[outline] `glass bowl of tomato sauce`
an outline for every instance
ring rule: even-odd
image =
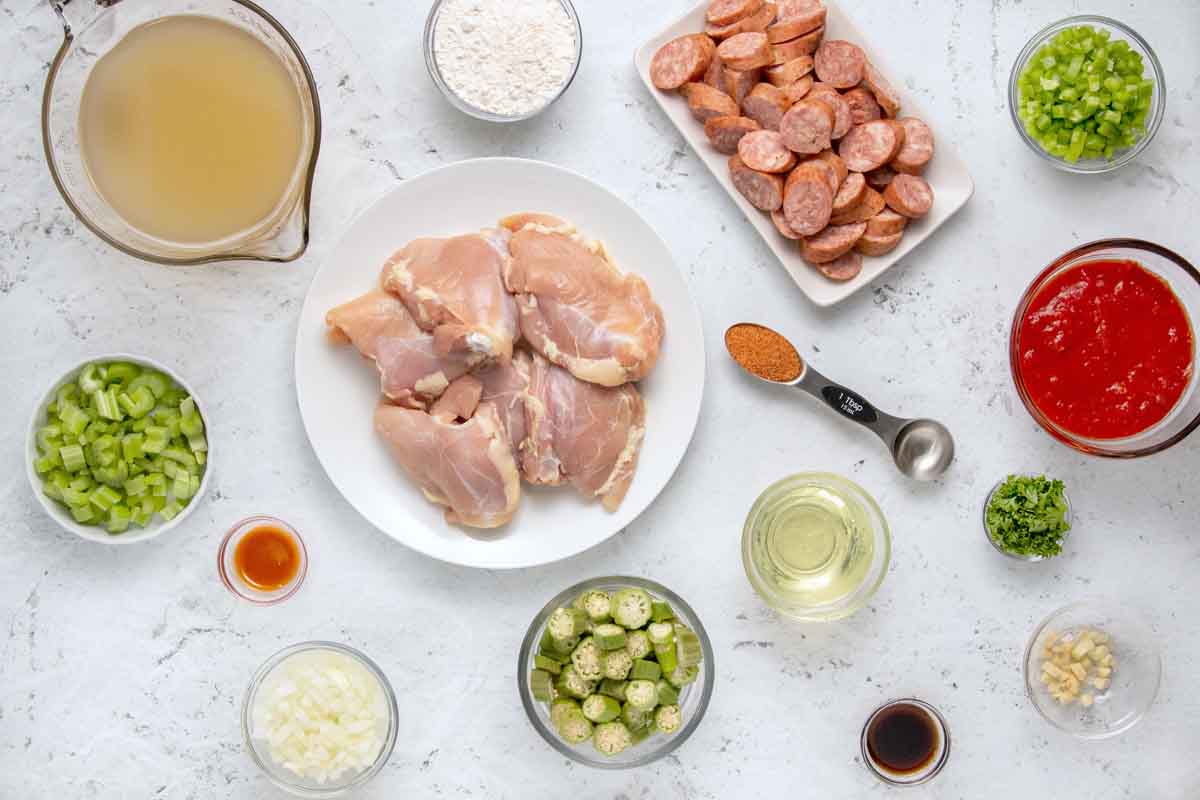
[[[1010,341],[1010,364],[1016,388],[1027,410],[1050,435],[1081,452],[1102,457],[1129,458],[1151,455],[1173,446],[1200,426],[1200,393],[1197,389],[1195,320],[1200,319],[1200,272],[1181,256],[1166,248],[1138,239],[1107,239],[1076,247],[1047,266],[1026,291],[1015,312]]]

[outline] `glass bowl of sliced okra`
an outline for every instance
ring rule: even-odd
[[[675,750],[694,732],[706,712],[713,690],[713,653],[709,637],[693,609],[663,585],[641,578],[618,576],[591,579],[570,587],[551,600],[535,617],[522,641],[517,668],[521,702],[534,728],[553,748],[573,760],[596,768],[623,769],[648,764]]]

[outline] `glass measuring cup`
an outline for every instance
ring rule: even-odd
[[[287,262],[299,258],[308,246],[311,191],[321,139],[321,115],[315,79],[297,44],[279,22],[250,0],[47,0],[62,22],[65,37],[50,67],[43,96],[42,127],[44,149],[51,176],[68,206],[88,228],[110,245],[130,255],[153,262],[180,265],[232,260]],[[302,128],[301,156],[285,192],[271,213],[255,226],[214,242],[178,243],[151,236],[126,222],[96,188],[84,163],[79,118],[85,84],[93,66],[135,28],[151,21],[181,14],[204,15],[232,24],[255,37],[278,57],[294,83],[301,100]]]

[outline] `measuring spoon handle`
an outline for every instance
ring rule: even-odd
[[[805,362],[803,373],[796,386],[824,403],[842,416],[867,428],[878,435],[891,449],[899,432],[908,421],[882,412],[860,394],[829,379]]]

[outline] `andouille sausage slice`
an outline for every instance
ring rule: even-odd
[[[852,124],[859,125],[876,120],[883,118],[883,112],[873,94],[867,89],[860,86],[845,92],[843,96],[850,107]]]
[[[711,24],[720,26],[727,25],[758,12],[764,4],[764,0],[711,0],[706,13],[706,21]]]
[[[867,234],[876,237],[883,237],[904,232],[909,219],[889,209],[885,208],[867,221]]]
[[[834,217],[841,215],[861,205],[869,188],[866,183],[864,176],[860,173],[849,173],[847,177],[842,183],[834,199],[833,212]]]
[[[817,0],[804,0],[800,3],[795,0],[780,0],[776,21],[766,30],[772,43],[787,41],[811,32],[825,25],[827,13],[823,5]]]
[[[740,105],[753,88],[761,81],[762,69],[744,70],[736,70],[726,66],[724,70],[725,91]]]
[[[898,174],[884,191],[884,197],[888,206],[897,213],[911,219],[923,217],[931,210],[934,198],[932,189],[926,180],[918,176]]]
[[[900,231],[896,233],[880,236],[873,235],[866,233],[859,239],[855,246],[855,250],[864,255],[877,257],[885,255],[895,249],[903,238],[904,232]]]
[[[848,224],[867,221],[884,209],[886,205],[883,195],[868,186],[862,201],[859,205],[831,217],[831,224]]]
[[[842,40],[825,40],[814,54],[814,68],[819,80],[832,86],[836,89],[848,89],[856,86],[863,81],[867,60],[864,52],[855,44]]]
[[[757,209],[769,212],[781,208],[784,198],[784,180],[780,175],[760,172],[747,166],[737,154],[729,159],[730,177],[736,189]]]
[[[832,149],[827,149],[817,154],[816,158],[828,163],[834,170],[836,174],[838,188],[841,184],[848,176],[849,171],[844,162]]]
[[[852,280],[860,274],[862,269],[862,258],[859,253],[852,251],[834,260],[825,264],[816,265],[817,269],[829,279],[841,282]]]
[[[804,159],[801,163],[807,165],[816,170],[824,177],[830,189],[832,195],[835,196],[840,187],[840,180],[837,172],[831,164],[816,156]]]
[[[889,183],[894,179],[896,172],[889,166],[884,166],[866,173],[865,176],[869,185],[879,191],[884,190]]]
[[[705,83],[692,82],[684,85],[680,91],[687,101],[692,114],[699,122],[704,123],[713,118],[727,116],[737,116],[739,112],[738,104],[724,92],[714,88]]]
[[[783,90],[792,105],[794,104],[807,96],[813,85],[813,80],[811,75],[807,75],[784,87]]]
[[[802,154],[815,154],[831,147],[835,116],[830,104],[819,99],[810,99],[806,98],[793,105],[781,119],[779,129],[789,149]]]
[[[771,45],[772,49],[772,65],[780,65],[804,55],[812,55],[820,45],[825,30],[823,26],[798,38]]]
[[[832,138],[836,140],[843,138],[853,125],[851,111],[849,104],[839,92],[828,84],[821,82],[815,82],[811,88],[809,97],[825,97],[835,112],[835,121]]]
[[[803,237],[796,233],[789,225],[785,217],[782,209],[778,209],[770,213],[771,219],[779,233],[785,237],[792,240],[801,240]]]
[[[724,67],[719,57],[714,56],[711,60],[709,65],[703,77],[703,82],[718,90],[725,91]]]
[[[742,113],[746,116],[756,120],[764,129],[778,131],[781,119],[793,104],[784,90],[766,83],[759,83],[741,103]]]
[[[769,66],[772,62],[772,54],[771,47],[764,32],[747,32],[738,34],[722,42],[717,49],[717,53],[727,68],[738,70],[749,70]]]
[[[830,262],[851,251],[866,231],[866,222],[846,225],[830,225],[816,235],[804,239],[801,244],[801,255],[811,264],[821,264]]]
[[[788,177],[784,189],[783,213],[788,226],[800,236],[810,236],[817,233],[826,227],[832,212],[833,194],[830,190],[826,175],[811,164],[801,164],[795,168]]]
[[[934,155],[934,138],[931,129],[921,120],[907,116],[896,121],[906,130],[904,145],[891,163],[892,168],[898,172],[920,175]]]
[[[809,74],[813,68],[813,61],[811,56],[804,55],[780,65],[767,68],[764,73],[767,81],[775,86],[784,87]]]
[[[863,83],[874,95],[885,115],[890,118],[894,118],[898,116],[900,109],[900,102],[899,97],[890,83],[869,60],[865,64]]]
[[[740,139],[749,133],[761,130],[761,126],[755,121],[747,117],[736,116],[719,117],[708,120],[705,124],[705,134],[716,149],[723,154],[730,155],[737,153]]]
[[[902,145],[899,131],[887,120],[877,120],[853,127],[842,139],[837,152],[850,170],[865,173],[878,168],[890,162]]]
[[[765,32],[769,26],[776,18],[777,8],[775,3],[767,0],[760,10],[746,17],[724,26],[706,25],[705,33],[718,42],[744,32]]]
[[[683,36],[668,42],[659,49],[652,60],[650,67],[650,74],[652,82],[657,88],[665,90],[675,90],[687,83],[699,80],[704,76],[716,52],[716,44],[705,34],[693,34]]]
[[[738,155],[747,166],[760,172],[775,173],[787,173],[798,163],[795,154],[784,145],[781,136],[775,131],[763,130],[751,132],[742,137],[738,144]]]

